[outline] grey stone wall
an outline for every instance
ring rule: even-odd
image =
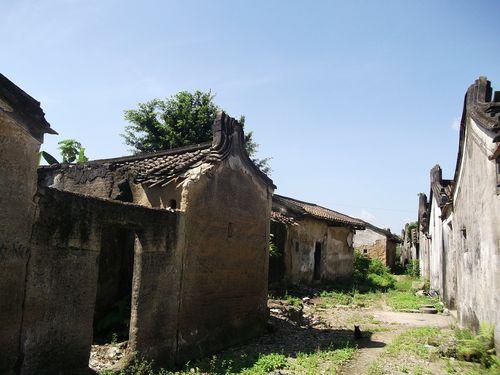
[[[29,253],[29,243],[34,215],[36,206],[33,200],[36,189],[36,170],[40,142],[31,136],[25,128],[11,120],[0,110],[0,276],[0,330],[0,373],[7,373],[14,365],[18,359],[19,353],[19,339],[26,274],[26,269]]]
[[[264,332],[267,320],[268,247],[272,189],[261,181],[242,163],[238,155],[232,155],[221,163],[210,167],[202,166],[193,170],[183,184],[181,207],[185,210],[183,271],[180,303],[178,355],[181,360],[195,357],[216,351]]]
[[[52,189],[43,189],[38,195],[38,210],[31,243],[31,251],[27,269],[27,278],[21,338],[22,361],[20,370],[22,374],[76,373],[87,369],[92,338],[92,331],[102,233],[110,225],[128,227],[136,233],[138,245],[135,252],[132,298],[132,318],[130,332],[130,350],[138,350],[151,357],[164,356],[173,360],[177,314],[177,299],[179,284],[177,237],[178,214],[162,210],[156,210],[128,204],[123,204],[81,196]],[[173,297],[164,299],[165,294]]]

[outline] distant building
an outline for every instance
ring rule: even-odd
[[[354,248],[364,254],[373,259],[380,259],[384,265],[394,271],[396,263],[396,252],[397,246],[402,240],[395,234],[391,233],[389,229],[381,229],[369,223],[365,222],[365,230],[356,230],[354,237]]]
[[[364,229],[365,225],[363,221],[314,204],[274,194],[273,199],[271,222],[271,229],[273,240],[279,255],[276,260],[271,258],[270,281],[276,281],[281,280],[293,284],[310,284],[322,282],[348,281],[352,278],[354,253],[353,238],[356,229]]]

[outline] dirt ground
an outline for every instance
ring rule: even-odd
[[[308,299],[269,299],[270,316],[268,334],[258,338],[245,345],[217,354],[218,358],[233,359],[253,355],[257,358],[264,356],[282,355],[286,360],[286,365],[267,372],[248,370],[248,365],[229,368],[207,368],[192,366],[176,373],[232,373],[259,374],[263,373],[280,374],[353,374],[357,375],[400,374],[406,373],[423,374],[447,374],[444,362],[439,359],[428,360],[408,355],[404,360],[411,370],[400,370],[399,362],[402,357],[393,357],[384,355],[388,347],[399,335],[411,329],[421,327],[436,327],[447,329],[454,325],[454,318],[450,315],[397,312],[382,304],[378,304],[374,307],[356,307],[341,306],[325,307],[321,297]],[[93,346],[91,365],[94,369],[100,371],[107,369],[119,359],[113,356],[122,356],[122,350]],[[324,351],[328,351],[333,348],[352,347],[349,357],[338,361],[320,354]],[[308,363],[306,367],[294,366],[300,356],[314,356],[313,367]],[[360,327],[361,337],[356,337],[354,333],[354,325]],[[123,348],[124,343],[119,343],[119,349]]]

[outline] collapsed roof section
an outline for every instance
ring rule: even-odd
[[[365,229],[365,224],[363,221],[318,205],[275,194],[273,196],[273,211],[290,218],[313,217],[313,218],[325,221],[334,226],[344,226],[351,227],[354,229]]]

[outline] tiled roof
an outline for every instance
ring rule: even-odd
[[[364,223],[363,221],[318,205],[275,194],[272,199],[277,203],[303,213],[303,214],[310,215],[315,218],[354,227],[359,229],[364,228]]]
[[[2,112],[27,129],[32,135],[34,137],[40,140],[42,139],[44,133],[57,134],[54,130],[50,128],[50,124],[46,120],[43,111],[40,106],[40,103],[25,92],[8,79],[4,75],[0,74],[0,112]]]
[[[97,161],[93,163],[111,163],[114,167],[127,169],[138,183],[144,183],[150,186],[160,185],[166,182],[174,176],[203,162],[210,155],[210,143],[206,143],[199,145],[163,151],[161,152],[138,155],[122,158]]]
[[[282,213],[274,211],[272,211],[271,214],[271,221],[277,222],[280,223],[287,225],[296,225],[296,223],[293,217],[285,215]]]

